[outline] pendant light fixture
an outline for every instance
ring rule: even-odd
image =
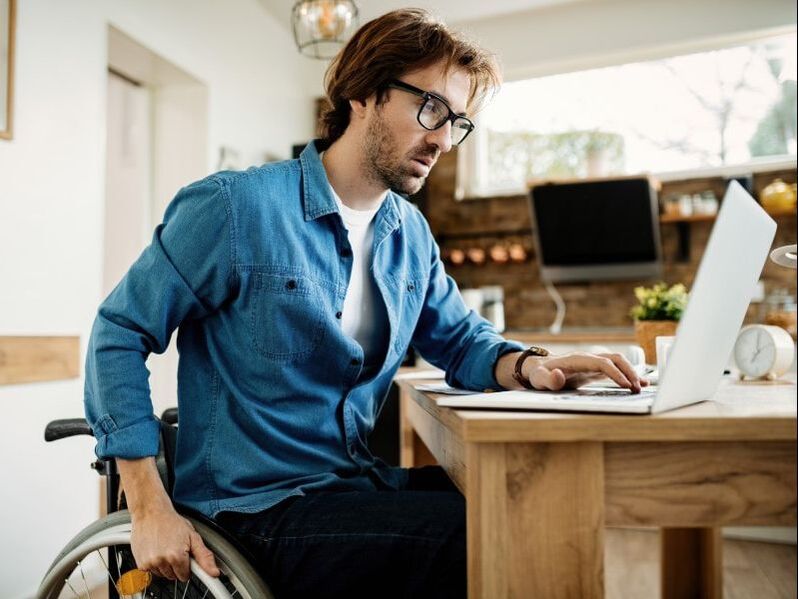
[[[357,28],[358,10],[353,0],[299,0],[292,8],[292,22],[295,41],[300,52],[307,56],[319,59],[328,59],[334,57],[347,41],[353,31]]]

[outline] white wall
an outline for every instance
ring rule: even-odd
[[[312,133],[312,104],[299,73],[303,67],[289,35],[253,0],[211,2],[136,0],[25,0],[18,3],[14,141],[0,141],[0,335],[78,334],[84,347],[101,294],[102,272],[107,31],[110,23],[205,83],[209,88],[208,172],[214,170],[220,144],[238,149],[245,164],[258,163],[265,152],[288,157],[292,143],[308,139]],[[0,412],[4,416],[0,445],[0,596],[11,599],[32,596],[43,571],[69,536],[97,516],[98,508],[98,477],[88,468],[94,443],[86,437],[46,445],[42,439],[43,427],[50,419],[82,415],[82,380],[0,387]]]
[[[506,80],[514,80],[663,56],[690,48],[696,51],[725,39],[737,39],[742,34],[763,31],[796,23],[796,4],[793,0],[648,0],[587,0],[523,13],[454,24],[475,37],[486,47],[496,52],[503,66]]]

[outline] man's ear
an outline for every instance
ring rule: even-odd
[[[367,112],[369,99],[361,100],[354,99],[350,99],[349,103],[353,116],[360,118],[365,118]]]

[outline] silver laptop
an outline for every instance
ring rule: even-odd
[[[666,371],[660,374],[658,387],[645,387],[639,395],[620,388],[589,388],[558,392],[536,391],[511,391],[481,394],[448,396],[437,400],[438,405],[454,407],[490,409],[494,408],[627,413],[657,413],[709,399],[716,392],[775,235],[776,223],[736,181],[732,181],[727,190],[700,265],[668,359]]]

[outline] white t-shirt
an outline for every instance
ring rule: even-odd
[[[384,359],[389,327],[387,313],[382,298],[371,271],[373,260],[374,219],[379,208],[363,211],[353,209],[345,206],[331,185],[330,188],[347,231],[353,259],[352,270],[342,312],[342,328],[345,334],[355,339],[363,347],[365,367],[370,370],[378,365]]]

